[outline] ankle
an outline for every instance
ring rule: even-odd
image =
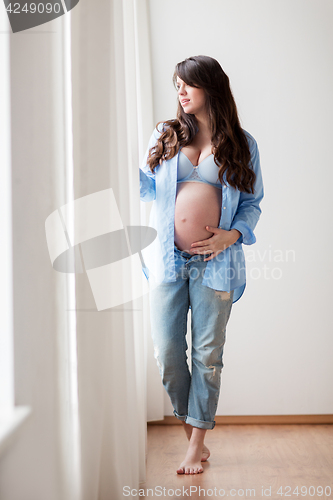
[[[192,433],[192,431],[193,427],[189,424],[188,424],[183,421],[182,420],[182,424],[188,440],[190,441]]]
[[[206,433],[206,429],[202,429],[194,427],[193,426],[192,434],[190,440],[190,444],[203,447],[205,435]]]

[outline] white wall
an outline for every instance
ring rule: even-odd
[[[263,213],[256,230],[257,244],[244,248],[247,255],[248,282],[245,294],[234,306],[227,331],[220,402],[217,415],[315,414],[333,413],[333,388],[332,357],[333,345],[330,284],[332,277],[331,185],[333,180],[331,143],[333,102],[332,98],[333,78],[333,3],[329,0],[203,0],[150,0],[150,11],[155,122],[174,117],[176,110],[176,93],[172,85],[172,74],[176,63],[191,55],[206,54],[218,59],[230,79],[243,127],[256,138],[260,150],[265,192],[262,208]],[[166,395],[165,400],[165,415],[172,415],[172,408]]]

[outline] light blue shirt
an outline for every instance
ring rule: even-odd
[[[217,290],[229,291],[234,290],[233,302],[237,301],[244,292],[246,284],[246,277],[245,258],[242,244],[251,245],[257,241],[253,232],[261,214],[260,203],[264,195],[263,185],[258,147],[256,141],[248,132],[244,130],[250,149],[252,165],[256,176],[254,187],[254,194],[245,193],[231,187],[228,183],[222,187],[222,194],[221,215],[218,227],[227,230],[236,229],[242,234],[235,243],[207,262],[201,285]],[[148,280],[150,271],[154,274],[154,278],[163,283],[176,281],[174,254],[174,228],[175,206],[177,183],[177,169],[179,152],[171,159],[163,162],[155,168],[155,173],[151,172],[147,163],[149,149],[155,145],[163,127],[161,123],[159,131],[155,129],[149,141],[148,147],[140,171],[140,199],[146,202],[153,201],[149,221],[149,225],[157,231],[156,245],[152,245],[151,251],[143,253],[145,264],[141,267]]]

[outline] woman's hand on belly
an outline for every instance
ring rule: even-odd
[[[210,256],[203,261],[208,261],[212,259],[227,248],[235,243],[241,235],[241,234],[238,230],[234,229],[228,231],[220,228],[210,226],[206,226],[206,229],[214,234],[210,238],[192,243],[191,246],[191,250],[196,254],[203,254],[212,252]]]

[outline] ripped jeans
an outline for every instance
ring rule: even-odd
[[[204,429],[213,429],[215,425],[214,419],[217,407],[220,389],[223,349],[226,338],[226,326],[230,315],[234,292],[216,291],[201,284],[207,262],[203,261],[209,255],[192,255],[175,247],[176,282],[162,283],[150,290],[150,308],[151,330],[155,355],[164,386],[169,396],[174,409],[174,415],[192,426]],[[188,366],[186,353],[187,347],[186,337],[189,306],[191,306],[192,359],[191,374]]]

